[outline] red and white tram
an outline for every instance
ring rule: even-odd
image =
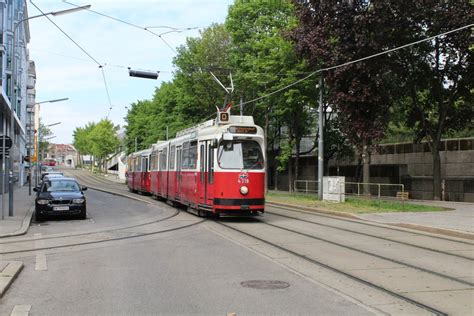
[[[159,141],[149,149],[131,154],[129,158],[128,185],[130,190],[135,191],[148,192],[154,196],[175,202],[187,206],[188,210],[199,215],[256,215],[264,212],[265,196],[264,197],[265,161],[264,134],[262,128],[256,125],[251,116],[230,116],[230,108],[226,111],[219,112],[216,120],[211,120],[177,133],[176,138],[166,141]],[[147,182],[142,180],[148,176],[149,187],[147,191]]]
[[[129,155],[128,160],[127,184],[130,191],[135,192],[145,193],[146,194],[150,192],[150,181],[149,162],[151,151],[150,149],[146,149]]]

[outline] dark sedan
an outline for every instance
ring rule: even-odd
[[[36,220],[40,221],[49,216],[64,215],[75,215],[82,219],[86,219],[86,199],[83,192],[88,189],[79,185],[75,179],[62,177],[55,177],[53,178],[47,178],[47,180],[43,182],[39,188],[34,188],[34,191],[38,192],[35,201]]]

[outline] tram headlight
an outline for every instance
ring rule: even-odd
[[[240,193],[244,195],[248,194],[249,190],[247,186],[241,186],[240,189]]]

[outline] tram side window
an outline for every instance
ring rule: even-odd
[[[191,142],[189,150],[189,166],[188,164],[189,169],[195,169],[197,165],[197,141],[192,141],[194,142]]]
[[[169,167],[170,170],[174,170],[175,168],[175,146],[173,146],[175,145],[171,146],[170,150]]]
[[[214,148],[211,146],[209,146],[208,161],[208,183],[211,184],[213,183],[214,177]]]
[[[157,170],[158,168],[158,153],[154,151],[150,157],[150,170]]]
[[[167,150],[165,147],[160,153],[160,170],[165,171],[167,167]]]
[[[134,171],[138,172],[141,171],[140,168],[140,161],[139,157],[135,157],[134,160]]]
[[[127,160],[128,171],[133,172],[133,161],[131,157],[130,156]]]
[[[200,179],[201,183],[204,183],[205,169],[205,148],[204,144],[201,144],[200,147]]]
[[[189,169],[189,142],[185,142],[183,143],[182,156],[182,169]]]
[[[148,159],[150,158],[146,157],[142,157],[142,171],[146,172],[147,170],[148,172]]]

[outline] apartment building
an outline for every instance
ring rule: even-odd
[[[13,147],[8,151],[13,163],[12,169],[14,175],[18,180],[18,184],[21,185],[26,181],[25,169],[28,167],[28,163],[24,163],[23,159],[27,154],[28,141],[30,141],[28,133],[32,131],[31,126],[27,126],[31,119],[32,112],[26,111],[33,106],[35,102],[34,97],[34,63],[30,64],[27,46],[30,40],[29,26],[27,21],[18,24],[18,22],[28,17],[27,5],[26,0],[0,0],[0,135],[7,135],[13,140]],[[3,157],[0,157],[0,169],[3,164]],[[11,136],[11,129],[12,123],[14,127],[14,132]],[[14,90],[15,99],[12,96],[12,83]],[[11,112],[13,109],[13,122]],[[16,26],[15,39],[14,32]],[[0,176],[0,185],[2,180]]]

